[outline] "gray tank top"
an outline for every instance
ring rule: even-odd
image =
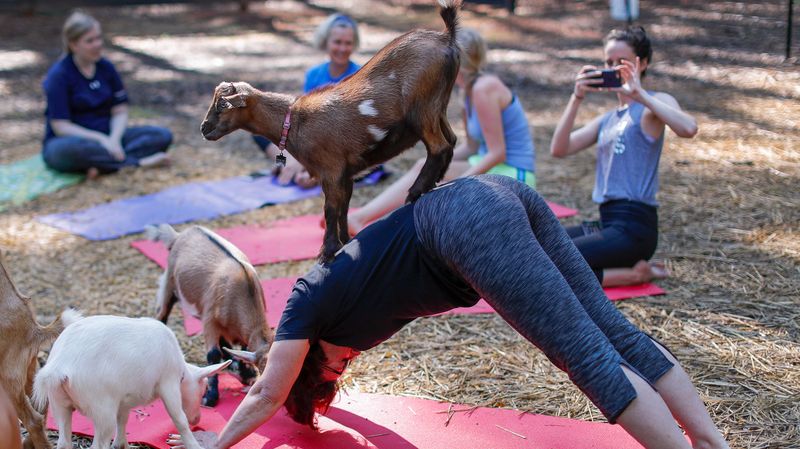
[[[641,121],[645,108],[641,103],[633,102],[627,108],[614,110],[605,114],[601,120],[597,146],[596,180],[592,198],[594,202],[601,204],[613,200],[623,199],[640,202],[657,207],[656,195],[659,187],[658,167],[664,140],[664,132],[657,140],[647,135],[641,127]]]

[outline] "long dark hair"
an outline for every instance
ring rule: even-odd
[[[314,412],[325,413],[338,392],[339,386],[337,381],[322,381],[323,366],[327,361],[323,350],[319,343],[313,343],[310,348],[300,372],[284,404],[291,418],[298,423],[307,425],[316,430],[317,426]]]
[[[652,57],[653,53],[651,41],[642,26],[629,26],[622,29],[613,29],[606,35],[603,41],[605,44],[613,40],[624,42],[630,46],[638,57],[642,60],[647,60],[648,64],[652,63]],[[646,68],[640,76],[644,77],[646,73]]]

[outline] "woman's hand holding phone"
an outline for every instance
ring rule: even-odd
[[[583,99],[588,92],[596,91],[600,91],[599,85],[602,84],[602,78],[598,78],[600,75],[600,71],[594,66],[587,65],[582,68],[576,77],[575,87],[573,93],[578,99]]]

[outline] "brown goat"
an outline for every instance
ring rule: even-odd
[[[320,183],[325,196],[324,214],[326,227],[320,259],[328,262],[348,239],[347,213],[353,187],[352,177],[367,167],[386,161],[422,140],[427,149],[427,159],[419,175],[409,190],[407,201],[411,202],[434,187],[444,175],[451,160],[456,139],[447,119],[446,109],[459,68],[460,58],[456,37],[458,0],[439,0],[440,14],[446,25],[446,32],[415,30],[396,38],[382,49],[357,72],[338,84],[313,91],[296,99],[291,96],[258,91],[246,83],[222,83],[215,89],[213,101],[201,126],[202,133],[207,140],[216,140],[237,129],[243,129],[282,144]]]
[[[64,328],[59,318],[47,327],[42,327],[37,323],[28,297],[23,296],[16,288],[4,264],[3,257],[0,252],[0,336],[0,385],[8,395],[20,419],[29,433],[23,445],[27,449],[50,449],[51,445],[46,436],[44,427],[45,423],[46,407],[40,411],[33,407],[29,399],[35,374],[39,366],[37,356],[41,346],[55,339]]]
[[[267,323],[262,289],[257,273],[244,254],[221,236],[203,227],[193,226],[178,234],[171,226],[164,224],[157,227],[147,227],[147,234],[152,240],[161,241],[169,248],[168,264],[160,283],[157,300],[159,305],[157,319],[166,324],[173,305],[181,298],[196,309],[202,319],[208,364],[218,364],[223,356],[219,346],[236,344],[255,352],[246,359],[260,370],[264,369],[268,352],[273,340],[272,332]],[[215,406],[219,397],[217,377],[211,376],[208,383],[209,387],[203,399],[204,405]],[[244,383],[255,380],[256,373],[244,365],[239,365],[238,375]]]

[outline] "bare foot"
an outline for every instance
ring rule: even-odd
[[[359,218],[352,214],[348,214],[348,232],[351,237],[355,236],[357,234],[366,226],[364,222]]]
[[[643,260],[638,261],[632,268],[641,283],[646,283],[651,281],[654,279],[662,279],[667,277],[671,274],[662,261],[656,261],[650,262]]]
[[[97,179],[100,175],[100,173],[98,169],[94,167],[92,167],[87,170],[86,175],[87,179],[89,180],[93,180]]]
[[[168,154],[163,152],[159,152],[150,156],[148,156],[139,160],[139,166],[145,168],[159,167],[166,166],[170,165],[171,160]]]

